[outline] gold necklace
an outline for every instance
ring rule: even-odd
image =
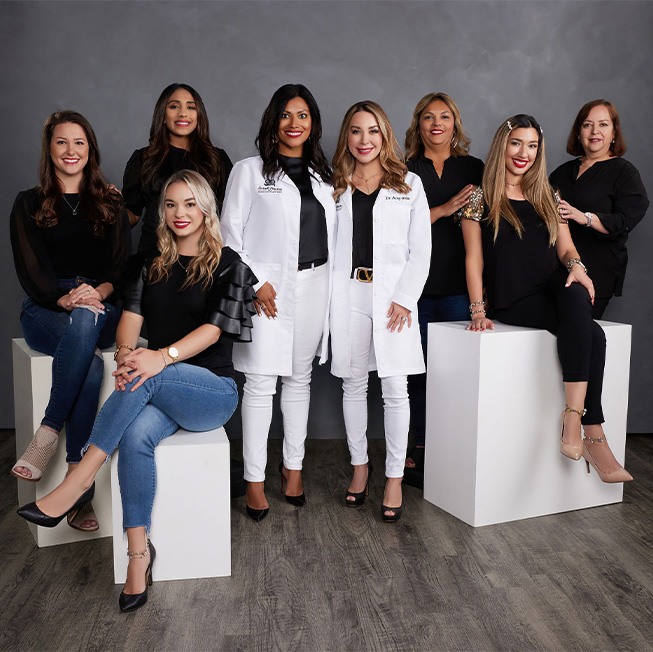
[[[374,174],[367,178],[363,177],[360,173],[354,173],[353,177],[356,178],[365,183],[366,191],[368,195],[370,192],[370,181],[384,173],[383,169]]]

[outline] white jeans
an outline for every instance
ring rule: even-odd
[[[369,359],[374,357],[374,346],[372,336],[372,283],[365,283],[352,279],[350,283],[350,300],[351,314],[350,325],[352,377],[343,379],[343,412],[352,465],[367,464],[367,396]],[[400,375],[381,378],[382,393],[384,404],[384,423],[386,446],[386,478],[403,478],[410,417],[410,412],[407,388],[407,376]]]
[[[316,268],[298,271],[295,292],[293,335],[292,376],[282,376],[281,405],[284,426],[283,461],[287,469],[302,470],[310,400],[310,385],[313,360],[316,355],[323,331],[328,299],[328,263]],[[249,482],[264,482],[267,459],[267,441],[272,415],[273,397],[276,392],[278,376],[246,373],[242,406],[243,455],[244,459],[244,479]]]

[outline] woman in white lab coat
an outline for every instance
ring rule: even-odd
[[[306,503],[301,475],[309,407],[312,363],[319,350],[325,360],[328,335],[328,307],[335,219],[335,203],[332,195],[331,170],[320,146],[321,120],[317,103],[308,89],[300,84],[286,84],[276,91],[263,115],[256,142],[260,155],[240,161],[234,167],[227,185],[221,224],[226,244],[237,252],[259,278],[252,342],[243,347],[235,343],[233,353],[234,367],[246,375],[242,408],[244,475],[247,484],[246,507],[249,516],[258,522],[267,516],[270,507],[263,491],[267,458],[267,440],[272,414],[272,403],[279,375],[282,381],[281,402],[284,424],[283,462],[280,466],[282,489],[288,502],[299,507]]]
[[[359,506],[365,501],[369,475],[366,434],[368,372],[376,368],[382,384],[386,446],[386,482],[382,511],[383,521],[394,522],[400,518],[402,499],[401,487],[410,417],[407,388],[407,375],[425,372],[417,318],[413,318],[429,270],[431,247],[429,208],[420,178],[407,170],[387,116],[377,103],[366,101],[353,105],[347,112],[343,121],[334,158],[334,182],[338,228],[335,254],[330,319],[332,347],[332,374],[343,378],[343,411],[354,474],[345,498],[347,506]]]

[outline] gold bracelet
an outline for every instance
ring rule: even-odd
[[[129,345],[125,344],[118,344],[116,350],[114,353],[114,361],[117,361],[117,359],[119,352],[122,348],[125,348],[132,352],[134,351],[134,348]]]
[[[470,312],[470,317],[471,315],[473,319],[473,315],[481,313],[486,314],[486,313],[485,309],[478,309]]]
[[[161,353],[164,363],[164,369],[167,368],[168,364],[166,358],[165,353],[163,349],[159,349],[159,350]]]

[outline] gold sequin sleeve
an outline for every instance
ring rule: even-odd
[[[482,189],[480,186],[476,186],[472,192],[466,205],[457,212],[460,219],[465,219],[480,222],[484,213],[484,201]]]

